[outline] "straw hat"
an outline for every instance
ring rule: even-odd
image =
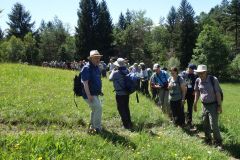
[[[90,52],[90,56],[88,58],[98,57],[102,57],[102,55],[99,55],[101,54],[97,51],[99,50],[93,50],[91,51]]]
[[[125,59],[121,58],[118,58],[117,61],[116,60],[113,64],[116,66],[120,67],[125,66]]]
[[[204,72],[207,71],[207,66],[205,65],[198,65],[197,70],[193,70],[198,73],[200,72]]]

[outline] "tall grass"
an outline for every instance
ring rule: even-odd
[[[121,121],[116,108],[115,96],[112,85],[107,79],[103,79],[103,90],[104,94],[103,103],[103,124],[104,130],[102,134],[98,135],[91,135],[87,134],[88,123],[89,123],[90,110],[82,98],[77,98],[78,108],[76,108],[73,99],[72,82],[74,76],[77,72],[71,71],[14,64],[0,64],[0,147],[0,159],[125,159],[228,159],[233,156],[239,158],[239,152],[238,152],[240,140],[239,120],[239,112],[238,101],[240,85],[232,84],[222,84],[225,96],[223,108],[224,112],[220,119],[221,130],[224,138],[224,144],[226,148],[225,152],[220,152],[213,147],[205,145],[200,138],[196,137],[195,134],[189,134],[179,128],[175,128],[155,105],[152,101],[140,95],[140,103],[136,103],[135,94],[131,95],[130,102],[130,109],[133,122],[135,126],[135,132],[131,132],[122,128]],[[195,123],[200,124],[200,112],[194,116]]]

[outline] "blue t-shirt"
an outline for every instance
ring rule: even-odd
[[[155,81],[152,83],[156,84],[160,84],[158,85],[162,86],[166,83],[168,82],[169,76],[167,72],[163,70],[162,71],[161,69],[159,74],[155,73],[153,76],[153,79],[151,80]]]
[[[101,73],[99,67],[94,65],[90,62],[89,62],[82,68],[81,75],[81,80],[84,81],[88,81],[88,82],[90,93],[92,96],[96,96],[101,94],[102,85],[101,78]],[[87,99],[87,96],[84,89],[83,90],[83,98],[86,99]]]

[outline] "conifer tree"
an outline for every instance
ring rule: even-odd
[[[30,32],[32,33],[35,22],[31,22],[31,16],[29,12],[25,10],[24,6],[22,4],[18,3],[16,3],[13,7],[11,13],[8,15],[10,22],[7,22],[7,23],[9,26],[10,27],[8,31],[8,35],[9,37],[13,35],[19,38],[23,39],[26,34]]]
[[[126,28],[126,21],[124,16],[121,11],[119,18],[119,20],[117,26],[120,30],[125,30]]]
[[[230,14],[229,19],[229,30],[234,31],[235,33],[235,51],[240,50],[239,35],[240,35],[239,31],[240,33],[240,0],[232,0],[229,6],[228,11],[229,16]]]
[[[81,0],[79,3],[79,9],[77,13],[78,17],[77,27],[74,29],[76,29],[76,33],[75,37],[76,41],[76,50],[75,59],[80,59],[80,58],[84,59],[88,57],[89,55],[89,51],[95,49],[99,49],[97,43],[97,31],[96,27],[98,22],[98,5],[96,1],[97,0]]]
[[[110,16],[109,9],[108,11],[107,5],[105,0],[101,0],[103,1],[99,4],[99,17],[98,22],[96,27],[97,33],[97,45],[100,52],[102,52],[103,56],[103,59],[107,60],[107,58],[111,56],[111,47],[113,40],[113,29],[112,20]]]
[[[172,6],[167,17],[167,29],[170,34],[170,41],[169,39],[170,43],[169,45],[170,49],[170,52],[174,52],[176,46],[173,44],[176,44],[176,39],[177,35],[176,37],[177,27],[177,13],[174,7]]]
[[[180,31],[179,36],[180,41],[179,42],[179,57],[181,64],[181,68],[183,69],[187,66],[190,61],[193,54],[193,48],[195,47],[196,37],[196,32],[194,18],[194,11],[192,7],[187,1],[188,0],[182,0],[182,1],[178,10],[178,15],[179,27]]]

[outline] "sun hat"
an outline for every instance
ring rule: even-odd
[[[113,64],[116,66],[120,67],[125,66],[125,59],[121,58],[118,58]]]
[[[138,66],[138,63],[134,63],[133,66],[136,67]]]
[[[156,62],[153,66],[153,70],[157,70],[155,69],[160,68],[160,65],[157,63]]]
[[[99,55],[101,54],[97,51],[99,50],[92,50],[91,52],[90,50],[90,54],[89,58],[98,57],[102,57],[104,55]]]
[[[193,70],[198,73],[200,72],[204,72],[207,71],[207,66],[205,65],[198,65],[197,70]]]

